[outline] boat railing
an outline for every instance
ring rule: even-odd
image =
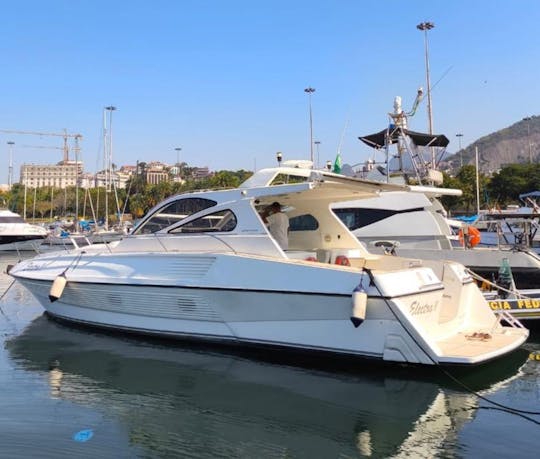
[[[481,242],[485,245],[495,245],[499,247],[531,247],[540,230],[540,225],[538,220],[529,218],[498,218],[500,219],[485,220],[486,230],[495,236],[494,241],[490,243],[486,240]]]
[[[525,326],[515,317],[509,312],[505,310],[500,310],[498,313],[498,321],[500,322],[504,321],[514,328],[525,328]]]
[[[155,240],[163,252],[169,253],[172,252],[176,252],[179,250],[177,248],[168,246],[163,242],[166,240],[170,240],[170,234],[164,234],[154,233],[145,235],[150,240]],[[223,238],[214,234],[208,233],[204,233],[204,236],[206,236],[216,240],[221,244],[226,252],[230,252],[236,254],[240,252],[232,246]],[[122,252],[120,248],[116,251],[116,245],[108,243],[102,245],[104,245],[110,254]],[[201,252],[201,246],[192,247],[194,252]],[[183,245],[181,250],[184,252],[189,252],[190,248]],[[217,251],[214,247],[211,251]]]

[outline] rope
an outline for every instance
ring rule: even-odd
[[[515,289],[513,290],[507,289],[481,276],[466,268],[466,271],[475,279],[491,286],[498,290],[503,291],[507,293],[515,295],[518,298],[526,299],[530,299],[532,297],[522,294],[519,290]]]
[[[491,408],[496,409],[519,416],[533,423],[540,425],[540,422],[525,415],[540,415],[540,411],[530,411],[514,408],[491,400],[481,395],[469,387],[451,374],[437,363],[425,349],[424,349],[407,328],[408,327],[403,326],[404,330],[415,343],[433,363],[436,366],[440,369],[442,373],[468,392],[498,408]],[[370,269],[364,268],[368,275],[372,284],[382,297],[382,293],[379,289],[374,280],[374,277]],[[386,304],[389,306],[390,310],[399,322],[399,320],[395,312],[387,299],[383,297]]]
[[[535,420],[524,415],[540,415],[540,411],[531,411],[514,408],[505,405],[494,401],[487,398],[483,396],[474,390],[469,387],[464,383],[459,380],[451,374],[448,371],[441,367],[441,371],[453,381],[460,386],[470,393],[487,402],[493,405],[498,408],[493,409],[499,409],[506,412],[519,415],[535,423],[540,425],[540,421]]]
[[[11,283],[8,287],[0,297],[0,302],[2,301],[5,296],[14,284],[15,283],[15,279],[13,279]],[[3,310],[3,309],[0,305],[0,311],[5,318],[9,321],[9,317],[7,316]]]

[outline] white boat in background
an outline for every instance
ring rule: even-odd
[[[75,246],[79,247],[84,246],[91,244],[91,242],[88,238],[86,234],[80,233],[60,232],[62,233],[49,233],[43,244],[45,246],[55,247],[60,248],[69,249]]]
[[[510,246],[520,249],[532,250],[538,253],[540,252],[540,207],[534,198],[540,197],[540,191],[520,195],[520,199],[528,206],[509,205],[504,209],[492,209],[488,211],[481,211],[475,220],[471,224],[481,231],[482,239],[482,244],[489,246],[495,246],[499,247]]]
[[[511,326],[504,326],[488,305],[472,278],[462,265],[448,261],[426,261],[370,253],[331,210],[333,203],[376,196],[381,191],[404,190],[401,186],[348,178],[335,174],[311,171],[303,182],[295,183],[298,169],[281,167],[259,171],[238,189],[187,193],[171,197],[153,208],[129,235],[119,241],[51,254],[43,254],[15,265],[8,272],[37,298],[50,315],[69,321],[117,330],[171,337],[342,354],[395,362],[434,365],[455,364],[472,365],[498,358],[518,348],[528,338],[528,331],[510,317]],[[278,200],[287,213],[291,224],[288,250],[282,250],[265,226],[258,212]]]
[[[43,228],[39,226],[27,223],[19,214],[4,209],[0,211],[0,251],[10,251],[19,250],[17,251],[36,250],[40,246],[47,235],[47,231]]]
[[[459,196],[461,191],[433,186],[442,184],[442,173],[433,169],[444,156],[449,142],[447,136],[415,132],[408,129],[408,119],[414,112],[405,113],[401,107],[401,98],[395,97],[394,112],[389,114],[392,124],[377,133],[359,137],[362,142],[385,155],[385,162],[367,172],[365,177],[386,182],[409,184],[408,191],[385,193],[374,199],[338,203],[333,208],[348,227],[367,247],[369,251],[381,252],[392,250],[399,255],[430,260],[453,260],[466,266],[479,275],[491,281],[495,280],[504,258],[508,260],[518,289],[540,289],[540,256],[527,247],[510,245],[491,247],[482,247],[472,244],[462,234],[469,229],[466,225],[461,227],[461,239],[453,231],[444,208],[438,198],[444,196]]]
[[[504,258],[509,261],[517,288],[524,289],[540,288],[540,256],[528,248],[522,246],[518,251],[515,245],[506,244],[490,247],[477,245],[472,248],[455,237],[455,233],[446,217],[446,213],[438,198],[448,190],[424,186],[422,192],[410,192],[402,191],[382,193],[376,198],[339,203],[332,207],[347,226],[367,247],[369,251],[381,253],[389,249],[402,256],[436,260],[440,259],[453,260],[466,266],[479,275],[491,281],[497,277]],[[419,190],[415,186],[410,191]]]

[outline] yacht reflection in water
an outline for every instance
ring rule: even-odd
[[[360,367],[356,372],[302,367],[200,348],[187,348],[169,343],[135,340],[70,328],[41,316],[32,322],[22,334],[6,342],[6,347],[15,364],[26,370],[42,374],[51,387],[49,396],[94,409],[122,424],[129,435],[129,447],[139,448],[153,456],[184,456],[196,452],[197,456],[264,457],[351,457],[360,455],[375,457],[432,457],[444,452],[453,453],[461,427],[474,418],[478,406],[476,397],[444,383],[437,369],[424,376],[417,368]],[[494,378],[478,378],[487,368],[473,370],[474,382],[466,381],[477,390],[487,389],[496,381],[516,375],[525,358],[519,353],[499,361]]]

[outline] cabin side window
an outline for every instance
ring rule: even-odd
[[[4,217],[0,217],[0,223],[25,223],[24,219],[22,217],[18,216],[6,216]]]
[[[170,231],[171,234],[188,233],[226,232],[232,231],[236,228],[237,222],[235,214],[230,210],[224,210],[206,215],[186,223]]]
[[[319,228],[319,224],[317,220],[310,214],[298,215],[300,216],[291,217],[289,220],[289,232],[300,231],[314,231]]]
[[[290,175],[286,174],[281,174],[281,173],[276,175],[270,184],[271,186],[278,185],[286,184],[303,183],[308,181],[310,179],[307,177]]]
[[[177,200],[156,211],[153,215],[134,231],[134,234],[151,234],[157,232],[181,221],[191,215],[216,205],[216,201],[200,198],[187,198]]]
[[[333,209],[333,211],[338,217],[347,227],[351,231],[361,228],[385,219],[397,214],[413,212],[424,210],[420,208],[416,209],[409,209],[402,211],[397,210],[379,209],[349,208],[341,208],[339,209]]]

